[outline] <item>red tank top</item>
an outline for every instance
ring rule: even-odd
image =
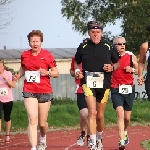
[[[119,85],[124,84],[130,84],[132,85],[134,80],[133,75],[132,73],[126,72],[124,68],[128,66],[131,66],[131,61],[132,63],[131,57],[132,59],[131,55],[132,57],[132,52],[126,51],[124,55],[123,54],[119,60],[120,67],[116,70],[112,72],[111,83],[111,87],[116,88],[120,87],[119,86]]]
[[[82,87],[81,84],[81,80],[77,79],[75,79],[76,87],[75,93],[83,93]],[[71,66],[72,67],[69,69],[74,71],[74,56],[72,59]],[[80,69],[82,72],[82,65],[80,65]]]

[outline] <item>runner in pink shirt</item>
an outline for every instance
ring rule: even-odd
[[[6,127],[6,135],[5,142],[8,143],[10,142],[10,134],[11,122],[11,118],[10,118],[13,105],[13,99],[12,88],[16,87],[15,86],[15,81],[12,81],[12,74],[11,72],[6,70],[4,65],[4,61],[2,60],[0,60],[0,128],[1,130],[1,125],[2,113],[3,110],[4,114],[4,119]]]

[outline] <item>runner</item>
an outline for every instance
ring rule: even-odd
[[[82,88],[81,84],[79,79],[75,79],[76,86],[76,90],[75,92],[77,95],[77,105],[79,109],[80,115],[80,126],[81,134],[78,139],[77,141],[77,145],[82,146],[83,146],[86,139],[86,133],[87,135],[87,145],[88,147],[90,137],[89,136],[86,132],[87,128],[87,122],[88,112],[87,105],[84,94]],[[74,58],[73,56],[71,64],[70,73],[72,77],[75,77],[74,74],[75,76],[74,72],[75,74],[74,69]],[[80,70],[82,71],[82,66],[80,66]],[[84,40],[83,42],[85,42]]]
[[[125,150],[125,144],[126,146],[129,142],[129,137],[128,139],[127,129],[129,125],[130,121],[131,114],[132,110],[133,103],[135,96],[135,87],[133,81],[134,83],[133,73],[136,74],[138,73],[138,65],[136,56],[131,52],[125,50],[127,49],[125,47],[126,43],[125,38],[120,36],[114,38],[113,43],[116,47],[120,55],[119,63],[120,67],[112,73],[111,88],[111,97],[113,105],[113,108],[116,110],[117,122],[118,129],[120,141],[119,142],[119,149]]]
[[[4,116],[5,126],[6,130],[5,143],[9,143],[10,142],[10,138],[11,122],[11,114],[13,106],[13,99],[12,88],[16,87],[15,86],[15,82],[13,81],[12,80],[12,74],[9,70],[8,72],[6,68],[4,65],[4,61],[2,60],[0,60],[0,121],[2,118],[2,112],[4,112]]]
[[[87,101],[89,115],[88,116],[88,125],[90,136],[90,149],[93,150],[101,150],[103,149],[102,140],[102,134],[104,127],[104,113],[110,89],[110,86],[111,72],[119,67],[118,61],[119,59],[119,55],[115,47],[114,47],[106,41],[101,39],[103,30],[103,25],[99,22],[95,21],[91,21],[87,23],[88,33],[90,37],[90,38],[84,45],[80,45],[77,50],[75,57],[75,75],[77,79],[81,79],[81,82],[84,93],[86,97],[86,103]],[[82,62],[82,73],[80,70],[80,65]],[[115,63],[112,67],[111,63]]]
[[[150,89],[149,91],[150,87],[150,56],[149,58],[150,54],[150,41],[142,43],[142,45],[140,47],[140,55],[138,67],[138,83],[139,85],[143,85],[145,81],[145,87],[146,93],[148,97],[149,101],[150,99]],[[143,73],[145,65],[147,65],[147,71],[146,80],[144,81]],[[147,28],[146,29],[150,35],[150,25],[149,25],[145,27]]]
[[[21,67],[18,74],[14,76],[14,80],[16,81],[20,79],[21,77],[25,75],[24,85],[23,90],[24,103],[27,113],[29,121],[28,130],[28,135],[31,146],[31,150],[45,150],[46,146],[46,132],[48,128],[47,118],[49,109],[50,109],[51,101],[53,98],[53,94],[52,87],[50,83],[50,77],[57,78],[59,75],[58,71],[56,67],[56,63],[54,58],[52,54],[46,50],[42,49],[41,47],[43,40],[43,33],[39,30],[33,30],[33,31],[29,33],[27,37],[28,37],[29,45],[32,49],[23,52],[21,56]],[[37,128],[38,124],[40,128],[40,137],[39,142],[37,147]]]

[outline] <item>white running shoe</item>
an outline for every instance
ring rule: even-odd
[[[85,136],[82,135],[81,134],[77,140],[77,145],[79,146],[83,146],[85,141]]]

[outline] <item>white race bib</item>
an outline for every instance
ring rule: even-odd
[[[40,83],[40,72],[38,71],[25,71],[25,77],[28,83],[29,82],[33,82]]]
[[[132,93],[132,86],[130,85],[120,85],[119,88],[119,93],[123,94],[127,94]]]
[[[8,95],[8,89],[6,88],[0,88],[0,96],[3,96]]]
[[[104,73],[102,72],[85,72],[86,74],[86,81],[87,87],[92,88],[103,88]]]

